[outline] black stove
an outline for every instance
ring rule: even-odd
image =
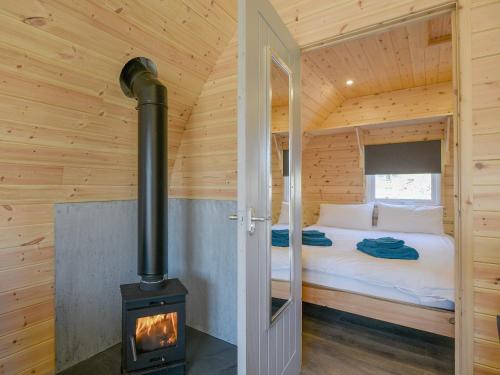
[[[156,65],[150,60],[143,57],[137,57],[125,64],[120,75],[120,85],[125,95],[137,99],[138,122],[138,274],[141,278],[140,283],[121,285],[122,305],[122,373],[140,375],[184,374],[186,353],[185,334],[186,310],[185,306],[187,291],[178,279],[169,279],[165,277],[168,260],[167,236],[168,230],[167,223],[168,186],[167,175],[168,165],[167,152],[168,138],[167,120],[168,116],[167,99],[167,88],[158,80]]]
[[[122,372],[126,374],[149,374],[153,375],[174,374],[184,374],[186,353],[185,340],[185,323],[186,319],[185,304],[187,290],[178,279],[168,279],[162,289],[145,291],[141,289],[139,283],[131,284],[124,284],[120,286],[122,298]]]

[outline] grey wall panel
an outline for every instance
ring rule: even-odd
[[[171,277],[179,277],[189,291],[187,299],[188,303],[187,319],[189,325],[231,343],[236,344],[237,286],[237,231],[236,222],[228,220],[228,215],[237,211],[235,201],[199,200],[169,199],[169,272]]]
[[[119,284],[139,281],[136,274],[137,246],[137,208],[135,200],[56,205],[55,241],[56,245],[56,350],[58,370],[66,368],[120,341],[121,310]],[[236,211],[236,203],[227,201],[169,199],[169,277],[179,277],[189,290],[187,306],[189,325],[231,343],[236,343],[236,224],[227,220],[227,215]]]
[[[115,201],[110,202],[67,204],[56,204],[55,240],[56,248],[56,349],[57,370],[61,370],[79,362],[121,341],[121,300],[119,288],[120,283],[134,282],[138,280],[136,273],[137,210],[135,201]]]

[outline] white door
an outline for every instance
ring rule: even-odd
[[[239,0],[238,109],[238,342],[238,373],[247,375],[288,374],[299,374],[301,362],[301,185],[300,179],[301,136],[299,94],[300,88],[300,50],[275,10],[267,0]]]

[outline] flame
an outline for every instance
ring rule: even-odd
[[[136,324],[136,342],[138,350],[142,352],[150,351],[169,346],[175,345],[177,342],[178,329],[177,320],[177,312],[174,312],[166,314],[160,314],[153,316],[142,317],[137,319]]]

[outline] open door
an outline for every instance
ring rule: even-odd
[[[300,164],[301,158],[301,136],[299,95],[300,87],[300,50],[279,16],[267,0],[239,0],[238,117],[238,333],[238,373],[251,375],[280,374],[299,374],[301,361],[301,178]]]

